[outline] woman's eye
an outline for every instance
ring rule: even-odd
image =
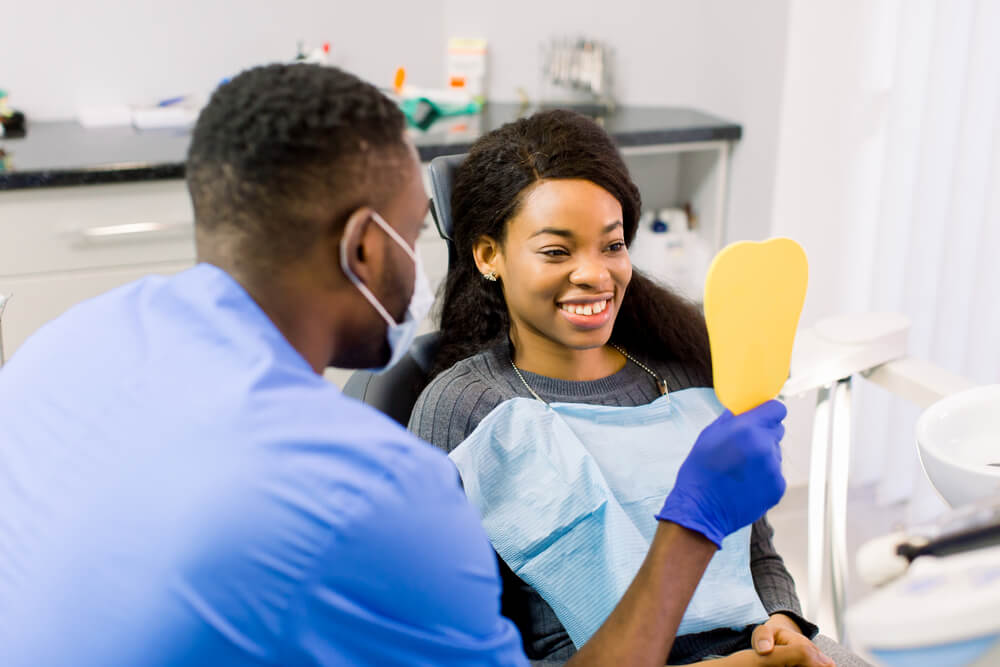
[[[568,256],[568,252],[562,249],[548,249],[540,251],[545,255],[549,257]]]
[[[625,249],[625,243],[620,241],[611,244],[608,248],[610,252],[619,252]]]

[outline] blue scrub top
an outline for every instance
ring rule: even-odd
[[[494,554],[448,458],[377,412],[345,396],[316,374],[233,278],[214,266],[201,265],[171,278],[149,277],[81,304],[38,331],[0,372],[0,659],[3,665],[461,665],[527,665],[516,628],[500,614],[500,583]]]

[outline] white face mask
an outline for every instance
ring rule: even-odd
[[[349,266],[347,248],[344,242],[348,236],[346,229],[340,247],[340,261],[345,274],[387,323],[387,338],[391,352],[390,359],[384,367],[370,369],[383,372],[395,366],[405,355],[414,340],[418,327],[429,312],[434,300],[434,296],[423,268],[420,257],[390,225],[374,210],[371,214],[373,220],[405,251],[414,263],[414,287],[403,322],[397,323],[369,289],[360,280]]]

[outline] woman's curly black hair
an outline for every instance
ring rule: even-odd
[[[476,240],[485,235],[503,243],[507,221],[517,214],[527,188],[538,181],[553,179],[582,179],[594,183],[613,195],[622,206],[626,244],[631,245],[636,233],[642,200],[621,156],[609,135],[591,119],[570,111],[554,109],[512,122],[478,139],[456,174],[452,197],[453,237],[456,247],[455,263],[446,279],[440,315],[441,343],[435,362],[435,375],[508,335],[509,318],[500,283],[483,280],[474,261],[473,248]],[[707,380],[711,378],[710,350],[705,319],[697,307],[634,270],[613,329],[611,340],[628,350],[651,360],[682,362]]]

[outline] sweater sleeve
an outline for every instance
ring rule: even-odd
[[[768,614],[782,613],[792,618],[806,636],[812,638],[819,631],[816,626],[803,618],[800,603],[796,593],[794,581],[784,564],[782,557],[777,552],[773,543],[773,529],[765,516],[753,524],[751,538],[751,570],[756,590]]]

